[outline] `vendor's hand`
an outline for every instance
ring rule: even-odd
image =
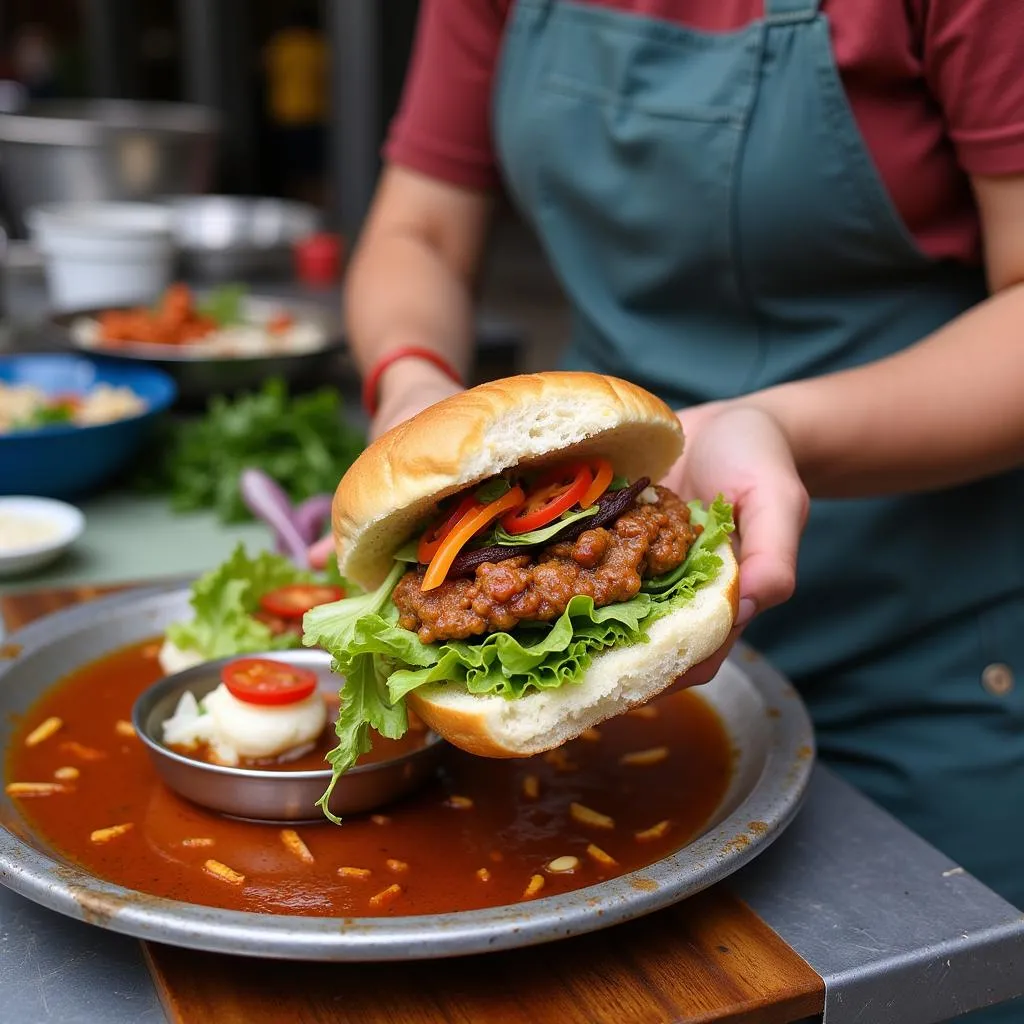
[[[795,586],[798,544],[809,510],[809,497],[796,469],[788,441],[777,421],[765,412],[741,403],[721,403],[695,407],[678,414],[686,437],[684,456],[674,465],[662,483],[687,499],[696,497],[707,503],[720,494],[732,503],[738,529],[734,537],[740,568],[739,612],[728,641],[718,653],[680,678],[675,688],[707,682],[716,674],[730,649],[754,615],[790,598]]]
[[[462,390],[446,376],[430,364],[415,359],[396,363],[382,376],[379,393],[380,399],[379,407],[369,427],[368,438],[372,440],[431,405]],[[333,552],[333,537],[329,534],[316,542],[308,551],[310,565],[316,569],[323,569]]]

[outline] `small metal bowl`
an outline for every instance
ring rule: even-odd
[[[327,820],[316,804],[331,780],[331,769],[295,771],[259,769],[213,765],[172,750],[163,744],[162,725],[173,713],[184,691],[190,691],[200,700],[220,684],[220,667],[237,659],[232,657],[204,663],[164,678],[143,692],[133,707],[132,721],[137,733],[146,746],[159,775],[168,787],[192,802],[225,815],[261,822],[314,822]],[[344,774],[335,787],[328,807],[338,817],[373,810],[404,796],[428,781],[434,774],[446,745],[435,733],[427,732],[424,746],[389,760],[355,766]],[[322,693],[337,692],[339,679],[330,672],[330,656],[321,651],[293,650],[245,656],[268,658],[317,672]]]

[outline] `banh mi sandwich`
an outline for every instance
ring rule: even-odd
[[[370,745],[369,728],[394,739],[406,730],[406,705],[449,742],[475,754],[498,757],[533,755],[560,745],[603,720],[650,699],[725,643],[737,611],[738,571],[728,536],[733,531],[732,508],[719,497],[707,508],[655,484],[680,456],[684,441],[678,419],[662,400],[626,381],[591,373],[554,372],[518,376],[484,384],[440,402],[381,436],[364,451],[338,484],[333,504],[333,531],[340,572],[367,592],[315,608],[304,616],[304,644],[325,648],[344,679],[332,764],[336,780]]]

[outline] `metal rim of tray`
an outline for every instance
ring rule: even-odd
[[[748,680],[771,711],[764,716],[770,736],[761,775],[745,798],[713,828],[664,859],[626,875],[564,894],[504,907],[441,914],[382,918],[324,918],[224,910],[147,895],[100,879],[78,865],[32,846],[34,841],[0,825],[0,883],[33,901],[68,916],[138,938],[207,951],[287,959],[339,961],[389,961],[448,957],[533,945],[600,929],[659,910],[716,883],[749,862],[779,836],[797,813],[805,794],[814,762],[813,729],[805,707],[792,685],[749,649],[739,645],[728,662]],[[180,587],[158,587],[129,591],[57,612],[5,638],[20,654],[8,663],[0,662],[0,684],[22,660],[102,624],[133,616],[143,625],[161,605],[184,593]],[[122,638],[107,650],[133,641]]]

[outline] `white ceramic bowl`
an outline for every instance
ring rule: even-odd
[[[72,505],[52,499],[26,496],[0,497],[0,576],[11,576],[29,573],[52,562],[68,549],[82,533],[86,520],[81,511]],[[28,524],[23,543],[17,543],[23,528],[21,524]],[[40,535],[32,536],[38,530]]]
[[[150,303],[170,284],[174,270],[175,250],[172,213],[159,204],[98,202],[94,203],[55,203],[32,208],[26,218],[34,242],[44,257],[52,307],[58,310]]]

